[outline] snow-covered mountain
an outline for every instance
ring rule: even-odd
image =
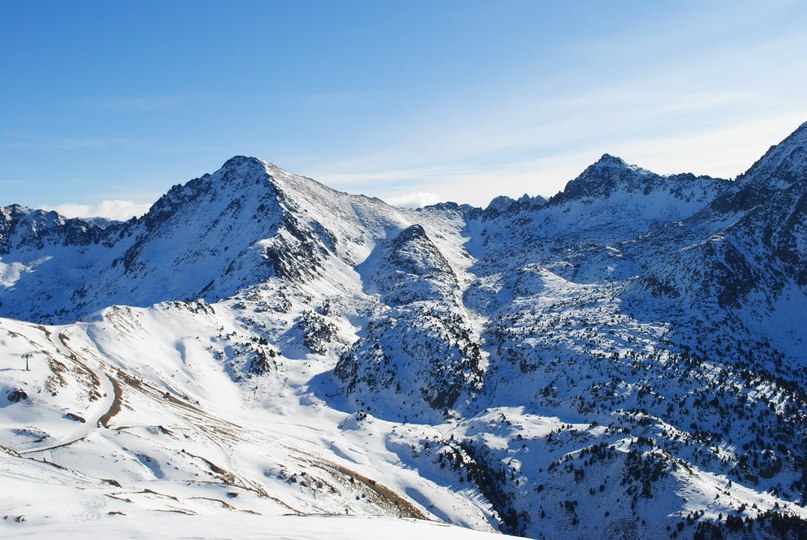
[[[0,209],[0,385],[0,476],[9,488],[3,502],[5,531],[43,534],[83,530],[78,522],[159,523],[167,511],[190,523],[243,522],[245,528],[271,526],[273,516],[314,514],[403,517],[534,537],[803,537],[807,524],[807,133],[806,123],[733,181],[683,174],[663,177],[606,154],[551,199],[498,197],[485,209],[447,203],[416,210],[394,208],[377,199],[345,194],[252,157],[232,157],[220,170],[171,189],[142,217],[124,223],[74,219],[14,205]]]

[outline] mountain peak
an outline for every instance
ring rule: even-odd
[[[34,211],[30,208],[15,203],[0,208],[0,218],[4,218],[8,220],[15,218],[15,219],[28,214]]]
[[[416,276],[437,275],[449,276],[453,279],[454,275],[448,262],[443,255],[428,236],[422,224],[414,224],[401,231],[392,241],[389,247],[388,260],[393,264],[395,268]]]
[[[245,177],[252,178],[256,176],[263,177],[267,175],[271,176],[270,169],[277,169],[274,165],[254,156],[250,156],[236,155],[227,160],[215,174],[220,174],[226,178],[233,174]]]
[[[223,169],[231,169],[245,166],[259,166],[264,168],[269,164],[258,158],[252,156],[236,155],[227,160],[222,166]]]
[[[600,159],[588,167],[576,178],[568,183],[563,191],[550,199],[550,203],[557,204],[572,200],[586,198],[608,198],[613,192],[621,190],[630,191],[645,190],[646,179],[659,178],[656,174],[634,165],[627,164],[623,159],[606,153],[602,155]]]
[[[153,204],[148,213],[142,218],[148,230],[154,230],[170,217],[190,205],[196,205],[217,207],[221,205],[234,204],[233,208],[240,207],[245,199],[255,200],[267,196],[274,198],[278,190],[268,169],[269,164],[255,157],[238,155],[229,159],[216,171],[191,180],[184,184],[177,184]],[[217,212],[222,209],[209,211]]]
[[[743,174],[737,177],[732,190],[728,191],[710,203],[712,210],[729,213],[743,211],[756,206],[769,204],[770,200],[778,194],[797,186],[802,191],[807,185],[807,121],[778,144],[773,146]]]
[[[483,211],[483,219],[492,219],[504,213],[511,213],[524,210],[541,208],[547,204],[547,200],[539,194],[533,197],[525,193],[517,199],[504,195],[498,196],[493,199]]]
[[[491,200],[487,207],[485,209],[486,212],[496,212],[497,214],[506,210],[512,205],[516,203],[516,200],[506,195],[499,195]]]
[[[807,121],[778,144],[773,146],[738,179],[749,178],[751,183],[777,183],[784,187],[799,181],[807,183]]]
[[[621,158],[607,153],[604,153],[597,162],[596,162],[591,166],[616,166],[629,167],[625,161]]]
[[[421,224],[416,223],[401,231],[394,242],[396,244],[400,244],[418,239],[424,238],[428,239],[425,230]]]

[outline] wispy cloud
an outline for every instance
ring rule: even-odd
[[[146,203],[136,203],[132,201],[122,200],[104,200],[94,205],[67,203],[50,206],[44,206],[44,210],[53,210],[67,217],[103,217],[115,220],[124,220],[142,215],[149,209],[150,204]]]
[[[161,147],[169,142],[163,140],[147,138],[103,137],[70,137],[48,136],[35,134],[15,133],[6,133],[0,144],[1,148],[24,149],[80,150],[94,150],[118,148],[132,148]]]
[[[498,195],[520,196],[525,193],[549,196],[562,189],[567,181],[575,177],[587,165],[599,156],[591,151],[560,153],[534,159],[482,166],[440,166],[393,169],[385,169],[380,163],[378,169],[351,173],[349,167],[338,172],[328,172],[324,170],[312,176],[332,186],[351,192],[358,192],[379,197],[393,205],[416,207],[443,201],[452,201],[482,206]]]
[[[301,104],[313,106],[341,106],[363,100],[373,97],[374,93],[369,91],[350,91],[346,90],[342,91],[318,92],[299,95],[295,97],[294,101]]]
[[[627,132],[609,137],[605,134],[576,142],[571,148],[559,147],[550,151],[535,151],[536,156],[474,162],[472,155],[454,157],[453,164],[427,165],[394,168],[385,166],[383,160],[360,159],[354,162],[342,161],[331,165],[321,164],[317,171],[306,171],[309,175],[340,189],[377,196],[394,204],[410,203],[416,205],[420,202],[413,194],[428,193],[438,200],[451,200],[484,206],[495,196],[505,194],[514,197],[524,194],[550,196],[563,189],[566,183],[606,152],[618,155],[628,161],[662,174],[688,172],[723,177],[733,177],[743,172],[771,146],[783,139],[806,119],[797,111],[745,119],[699,129],[655,133]],[[437,202],[432,198],[426,204]]]
[[[499,91],[430,108],[376,137],[384,143],[375,145],[365,153],[319,164],[304,172],[325,182],[389,199],[415,192],[435,193],[442,198],[482,205],[498,194],[531,194],[553,195],[605,151],[660,173],[690,172],[726,177],[735,176],[807,119],[807,110],[802,89],[807,82],[807,70],[792,63],[793,51],[807,46],[807,37],[789,37],[761,43],[751,42],[727,50],[714,48],[674,63],[644,63],[641,70],[629,71],[603,85],[591,74],[569,74],[561,89],[526,84],[517,91],[503,81]],[[750,78],[748,66],[760,66]],[[786,81],[776,75],[788,72]]]
[[[216,150],[210,146],[199,144],[194,141],[153,137],[131,137],[94,135],[90,136],[71,136],[49,135],[34,133],[5,132],[0,134],[0,148],[24,150],[82,150],[92,151],[103,150],[120,150],[153,151],[163,154],[168,153],[193,153],[210,152]]]
[[[619,142],[614,151],[626,159],[662,174],[691,172],[722,177],[733,177],[743,172],[768,150],[770,146],[778,143],[807,119],[807,110],[801,110],[761,117],[736,120],[723,125],[694,131],[690,133],[674,133],[645,138],[627,138]]]
[[[176,96],[130,96],[124,97],[88,98],[75,102],[75,106],[79,108],[97,110],[122,111],[142,112],[155,111],[164,111],[171,110],[176,108],[185,102],[187,98]]]
[[[441,199],[437,194],[428,192],[412,192],[383,198],[389,204],[395,206],[407,208],[418,208],[438,203]]]

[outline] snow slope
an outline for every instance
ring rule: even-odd
[[[0,471],[6,490],[2,525],[11,535],[94,534],[112,524],[122,535],[139,534],[145,525],[187,527],[188,534],[217,535],[223,522],[243,524],[244,534],[315,535],[325,526],[335,535],[373,535],[363,516],[376,516],[391,535],[472,533],[434,523],[541,538],[651,538],[702,535],[777,537],[803,533],[807,516],[807,397],[807,326],[807,123],[733,182],[688,174],[660,176],[605,154],[551,200],[496,198],[486,210],[448,203],[416,210],[393,208],[379,200],[342,193],[254,158],[235,157],[214,173],[173,188],[142,218],[124,223],[94,223],[10,205],[0,211],[0,315]]]

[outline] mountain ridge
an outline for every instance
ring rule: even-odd
[[[46,452],[55,462],[89,476],[100,462],[120,486],[112,494],[138,503],[111,503],[115,512],[160,507],[142,489],[170,494],[170,505],[195,513],[209,513],[198,501],[211,499],[273,515],[284,512],[422,516],[474,528],[535,537],[671,537],[717,530],[726,538],[777,537],[777,527],[798,531],[807,517],[807,397],[807,333],[799,321],[807,320],[807,148],[805,123],[734,181],[684,174],[661,176],[605,153],[554,197],[496,198],[484,209],[448,203],[412,210],[337,191],[254,158],[235,155],[215,172],[173,187],[141,218],[104,227],[12,206],[0,209],[0,316],[0,347],[7,358],[34,360],[33,372],[11,369],[0,374],[0,446],[12,449],[8,463]],[[89,235],[68,242],[69,226]]]

